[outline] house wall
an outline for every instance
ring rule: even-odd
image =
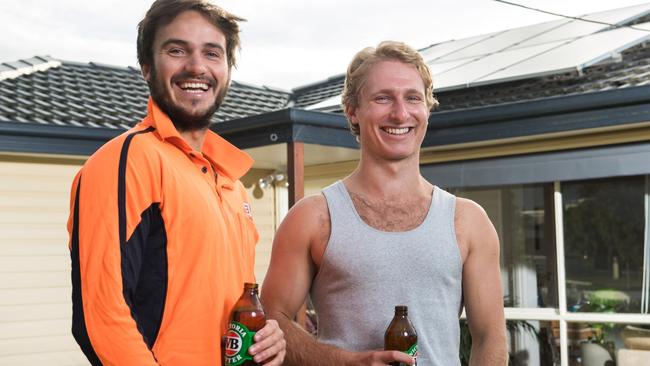
[[[305,167],[305,196],[315,194],[319,194],[322,190],[324,188],[338,180],[345,178],[348,175],[355,169],[358,163],[357,161],[346,161],[346,162],[316,165]]]
[[[70,184],[83,163],[83,159],[73,159],[0,155],[0,253],[0,365],[88,365],[87,361],[71,335],[71,307],[70,258],[68,247],[68,234],[66,228],[69,210]],[[258,282],[262,282],[270,259],[271,243],[276,224],[275,205],[275,192],[273,188],[259,198],[255,198],[252,185],[248,190],[255,220],[260,237],[256,250],[256,263],[255,272]],[[254,170],[252,174],[263,174]]]
[[[86,360],[71,335],[71,308],[70,259],[66,226],[68,213],[70,185],[74,176],[80,167],[82,161],[12,156],[0,156],[0,250],[0,365],[87,365]]]
[[[268,268],[270,261],[273,237],[275,232],[277,223],[276,202],[277,189],[273,185],[264,189],[259,188],[256,184],[257,180],[271,172],[267,170],[252,169],[242,180],[247,189],[254,220],[259,234],[259,239],[256,247],[255,270],[255,276],[257,283],[262,284]]]

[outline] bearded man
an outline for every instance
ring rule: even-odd
[[[92,365],[221,365],[221,339],[226,330],[229,313],[241,293],[244,282],[254,282],[254,254],[258,234],[251,216],[246,192],[239,179],[253,165],[250,157],[208,129],[211,117],[226,95],[239,41],[239,18],[210,3],[200,0],[159,0],[153,3],[138,28],[137,51],[142,73],[150,88],[147,116],[133,128],[110,141],[92,155],[76,176],[72,185],[69,230],[72,265],[73,335]],[[285,341],[276,321],[270,319],[264,328],[257,332],[249,352],[255,362],[276,366],[282,363],[285,351]]]

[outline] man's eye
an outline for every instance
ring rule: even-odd
[[[180,56],[184,54],[184,52],[182,49],[178,48],[172,48],[167,51],[168,53],[169,54],[173,56]]]
[[[206,52],[206,57],[208,57],[210,59],[218,59],[222,56],[221,55],[219,52],[215,52],[209,51],[210,52]]]
[[[389,100],[390,99],[386,96],[378,96],[374,98],[377,103],[387,103]]]
[[[406,99],[411,103],[418,103],[422,101],[422,97],[418,96],[410,96]]]

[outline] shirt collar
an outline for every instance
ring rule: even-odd
[[[217,166],[219,173],[224,174],[233,180],[241,178],[253,165],[253,159],[246,153],[233,145],[214,132],[208,129],[206,135],[201,152],[212,160]],[[182,137],[169,118],[156,104],[150,96],[147,109],[148,113],[142,123],[146,126],[153,126],[156,130],[160,138],[173,144],[188,154],[192,149]]]

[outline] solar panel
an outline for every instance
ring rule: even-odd
[[[437,59],[436,62],[443,62],[468,58],[474,58],[480,56],[487,55],[503,51],[519,43],[523,42],[540,34],[569,22],[563,19],[556,21],[548,22],[509,30],[501,32],[479,42],[444,56]]]
[[[475,60],[470,63],[465,64],[446,72],[444,72],[436,76],[434,81],[438,90],[448,88],[465,86],[491,72],[503,69],[518,62],[531,58],[560,45],[565,42],[559,41],[541,45],[495,53]]]
[[[420,51],[423,58],[429,63],[436,62],[439,58],[467,47],[480,42],[488,38],[492,37],[500,32],[471,37],[458,40],[449,41],[433,45]]]
[[[585,19],[598,21],[606,23],[620,25],[640,18],[646,15],[650,14],[650,3],[643,4],[605,11],[581,16]]]
[[[592,34],[610,28],[609,26],[602,24],[585,22],[578,20],[572,20],[563,25],[515,46],[516,47],[525,47],[538,44],[565,39],[570,39]],[[587,15],[582,16],[582,18],[615,25],[623,24],[646,15],[650,12],[650,4],[644,4],[635,6]]]
[[[650,3],[583,16],[584,18],[601,22],[605,24],[563,19],[515,29],[495,34],[429,62],[430,67],[437,70],[435,77],[437,89],[449,89],[538,76],[582,68],[611,57],[611,54],[640,43],[650,33],[629,28],[612,28],[609,24],[625,24],[646,15],[650,14]],[[451,61],[464,61],[452,65]],[[639,24],[637,28],[650,27]]]
[[[434,74],[434,85],[437,91],[475,85],[481,85],[540,76],[580,69],[603,61],[628,48],[650,39],[650,31],[635,30],[628,27],[621,28],[609,26],[626,24],[650,14],[650,3],[586,15],[581,17],[607,24],[602,24],[562,18],[557,20],[499,32],[436,44],[421,50],[420,52]],[[309,107],[315,109],[336,106],[340,101],[340,96],[336,96]],[[650,23],[635,25],[635,27],[650,30]]]
[[[468,59],[461,59],[463,60],[458,60],[447,62],[443,62],[431,64],[428,64],[430,70],[433,76],[435,76],[451,70],[465,64],[471,63],[474,60]]]
[[[510,66],[502,70],[491,73],[474,80],[471,84],[482,84],[499,80],[504,81],[522,76],[531,77],[588,67],[616,55],[617,53],[641,43],[650,39],[650,32],[627,28],[620,28],[613,30],[597,33],[570,42],[533,57]],[[650,23],[644,23],[638,27],[650,29]]]

